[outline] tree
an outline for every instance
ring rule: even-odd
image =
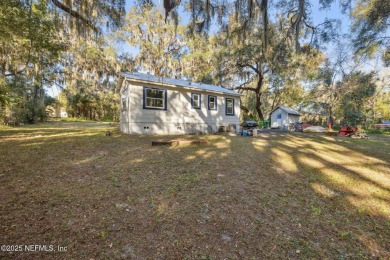
[[[344,89],[344,93],[340,99],[340,101],[338,109],[338,113],[342,121],[346,122],[352,125],[355,125],[365,123],[369,115],[369,109],[367,105],[369,98],[373,96],[376,90],[376,86],[373,81],[374,74],[372,73],[353,72],[345,77],[339,83],[340,87]]]
[[[134,47],[139,48],[139,53],[135,59],[135,66],[148,71],[153,74],[162,76],[177,77],[183,76],[183,65],[180,60],[186,46],[184,35],[185,28],[182,26],[175,27],[175,25],[165,24],[161,11],[156,8],[152,4],[141,6],[133,6],[130,10],[127,16],[123,36],[124,40]]]
[[[18,1],[13,0],[0,3],[0,17],[1,23],[5,25],[0,32],[0,75],[3,93],[4,94],[9,106],[19,106],[18,110],[23,114],[22,121],[26,120],[31,122],[35,122],[37,115],[41,120],[44,116],[43,109],[43,104],[44,94],[43,87],[46,82],[46,77],[52,69],[54,64],[58,58],[63,46],[56,36],[56,32],[58,28],[58,20],[54,19],[48,11],[46,0],[32,1]],[[2,113],[2,121],[5,121],[5,114]],[[4,112],[4,102],[2,102]]]
[[[337,28],[340,24],[340,21],[336,19],[326,19],[321,23],[316,25],[312,23],[310,15],[312,6],[309,0],[279,0],[277,3],[277,7],[284,11],[280,13],[285,14],[285,18],[288,19],[288,33],[289,39],[294,46],[296,53],[299,54],[301,50],[302,41],[307,38],[309,44],[318,49],[325,43],[336,40],[339,36]]]
[[[181,57],[181,62],[183,70],[182,74],[186,77],[188,77],[197,82],[201,82],[207,84],[212,84],[221,85],[221,84],[217,68],[218,68],[219,64],[218,59],[216,56],[219,48],[221,47],[216,36],[204,37],[201,35],[196,34],[192,35],[190,34],[185,35],[186,48]]]
[[[50,7],[54,11],[57,16],[61,13],[66,14],[69,18],[68,22],[71,27],[76,27],[79,34],[86,38],[93,35],[89,29],[96,34],[101,34],[103,28],[110,29],[114,29],[119,27],[125,14],[125,0],[94,0],[93,2],[87,1],[80,1],[66,0],[62,1],[58,0],[51,0],[52,5]]]
[[[120,24],[122,15],[124,11],[124,1],[93,1],[92,5],[88,6],[89,1],[23,0],[0,1],[0,21],[3,26],[0,30],[0,92],[1,120],[5,121],[5,106],[21,121],[27,121],[32,123],[45,117],[44,109],[45,89],[54,86],[63,89],[67,88],[67,93],[71,95],[83,88],[96,93],[100,97],[108,97],[104,92],[113,90],[114,80],[121,70],[122,64],[113,46],[108,40],[108,33],[102,35],[103,30],[117,28]],[[15,111],[23,116],[16,116]]]
[[[390,76],[388,70],[387,72],[381,73],[375,77],[375,81],[376,89],[375,93],[368,99],[367,103],[367,107],[369,111],[371,123],[379,123],[383,120],[390,120]]]
[[[261,120],[265,118],[264,113],[265,105],[269,102],[263,98],[264,93],[268,93],[267,98],[273,97],[276,102],[277,96],[282,97],[283,89],[285,93],[293,89],[299,89],[300,81],[309,75],[313,69],[318,67],[321,62],[321,54],[309,45],[303,46],[301,55],[296,55],[292,44],[285,39],[288,37],[288,20],[281,18],[277,24],[269,23],[269,44],[267,50],[265,50],[265,44],[260,40],[263,28],[259,25],[253,30],[249,32],[244,31],[243,27],[232,18],[228,33],[220,33],[221,41],[224,47],[219,52],[217,60],[222,64],[219,69],[226,81],[230,81],[234,88],[243,93],[251,92],[250,96],[254,98],[254,102],[257,118]],[[249,113],[250,109],[243,104],[241,108],[244,113]]]
[[[357,54],[367,54],[371,56],[378,50],[382,49],[382,55],[385,65],[389,66],[390,60],[390,36],[386,35],[390,24],[390,5],[389,1],[372,1],[358,1],[355,6],[351,15],[353,19],[353,32],[355,33],[354,44]]]
[[[352,25],[353,41],[356,55],[365,55],[372,56],[378,51],[382,52],[382,57],[385,65],[390,66],[390,36],[388,36],[388,30],[390,23],[390,5],[389,1],[371,0],[345,0],[341,2],[343,12],[345,13],[351,9],[350,16],[353,22]],[[335,0],[321,0],[320,2],[324,8],[329,8],[330,6]]]

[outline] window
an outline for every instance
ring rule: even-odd
[[[165,89],[161,89],[146,87],[144,87],[144,109],[156,109],[167,110],[167,90]]]
[[[226,115],[234,115],[234,99],[232,98],[226,98]]]
[[[215,96],[208,96],[208,106],[209,110],[217,110],[217,97]]]
[[[201,108],[201,96],[200,94],[196,94],[192,93],[191,96],[191,102],[192,108],[199,109]]]

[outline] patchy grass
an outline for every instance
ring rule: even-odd
[[[365,131],[367,134],[379,134],[390,135],[390,129],[369,129]]]
[[[41,125],[2,129],[0,133],[0,235],[2,244],[17,245],[58,245],[67,247],[66,252],[0,252],[0,257],[40,258],[127,258],[150,259],[176,258],[180,259],[267,258],[389,258],[390,224],[390,164],[390,140],[388,136],[375,136],[367,140],[299,133],[272,135],[260,138],[221,136],[191,136],[190,138],[207,140],[208,145],[151,146],[151,141],[161,137],[122,135],[115,126],[105,123],[54,122]],[[103,135],[108,129],[114,133],[110,138]],[[179,137],[163,137],[168,140]]]
[[[59,121],[66,122],[93,122],[89,120],[88,120],[85,118],[81,118],[67,117],[63,117],[59,119]]]
[[[12,129],[12,127],[5,125],[0,124],[0,130],[8,130]]]

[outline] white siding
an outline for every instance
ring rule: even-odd
[[[184,134],[201,132],[206,133],[208,124],[217,132],[219,126],[226,126],[230,124],[239,125],[240,121],[240,98],[236,96],[217,94],[202,91],[190,90],[166,86],[149,85],[134,83],[130,84],[127,92],[129,96],[125,97],[125,88],[126,84],[125,82],[121,94],[121,98],[127,98],[129,103],[128,108],[128,113],[121,113],[121,130],[126,133],[133,134]],[[143,86],[167,89],[167,110],[143,109]],[[191,93],[201,94],[201,109],[193,109],[191,105]],[[225,104],[227,98],[234,98],[234,116],[230,116],[226,115]],[[208,110],[208,95],[217,96],[217,110]]]
[[[299,122],[299,120],[300,116],[291,114],[289,114],[285,111],[280,108],[278,108],[272,112],[271,117],[271,127],[274,128],[279,128],[288,129],[289,124],[292,123]],[[277,117],[280,113],[281,115],[281,125],[278,124]]]
[[[300,118],[300,116],[291,114],[289,114],[288,121],[290,123],[294,123],[299,122]]]
[[[271,128],[282,128],[282,127],[287,121],[287,113],[283,110],[279,108],[278,108],[272,112],[271,117]],[[277,117],[281,113],[282,121],[281,125],[278,124]]]
[[[130,131],[129,126],[129,84],[126,82],[124,82],[121,90],[120,97],[120,128],[122,132],[127,133]]]

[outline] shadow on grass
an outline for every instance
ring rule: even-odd
[[[331,258],[388,257],[389,224],[389,166],[386,155],[389,151],[382,143],[372,140],[351,140],[287,134],[272,136],[266,139],[223,136],[190,136],[207,140],[208,144],[203,146],[152,147],[151,142],[156,136],[136,136],[122,135],[116,131],[112,137],[104,136],[105,127],[85,127],[76,123],[76,129],[63,129],[64,125],[52,130],[45,125],[32,130],[26,135],[25,131],[8,132],[0,145],[0,178],[3,184],[0,188],[1,213],[0,220],[2,227],[0,234],[8,244],[34,243],[67,245],[69,249],[65,254],[70,258],[88,257],[107,258],[269,258]],[[188,138],[189,137],[159,137],[168,139]]]
[[[297,182],[305,189],[298,192],[296,196],[309,196],[313,213],[319,218],[322,224],[327,223],[327,227],[343,233],[332,238],[339,242],[334,252],[341,250],[346,253],[351,245],[351,239],[346,243],[344,239],[347,233],[354,243],[361,244],[368,252],[367,256],[389,256],[389,248],[386,241],[389,237],[388,227],[390,216],[390,166],[386,156],[390,150],[383,148],[383,144],[379,144],[382,150],[378,153],[363,147],[361,143],[370,147],[373,141],[363,140],[340,140],[336,138],[332,139],[320,136],[299,138],[291,136],[285,138],[273,140],[274,146],[268,152],[272,154],[273,163],[282,170],[274,172],[285,176],[287,181]],[[357,143],[361,152],[354,149]],[[377,234],[373,229],[381,230]],[[373,154],[380,155],[376,159]]]

